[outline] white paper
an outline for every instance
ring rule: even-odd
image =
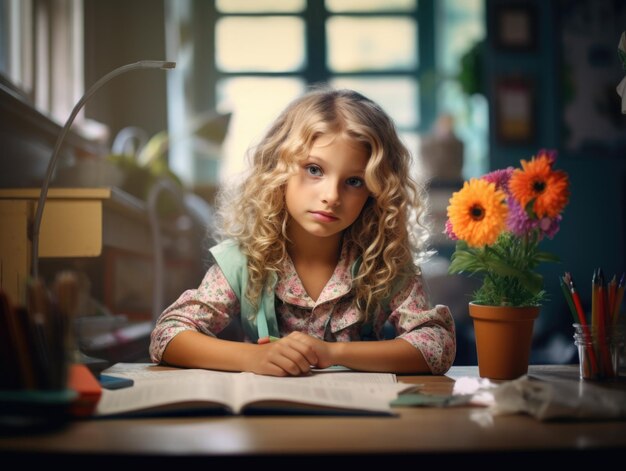
[[[544,381],[530,380],[526,376],[513,381],[505,383],[493,390],[494,404],[491,408],[493,415],[521,412],[527,413],[541,420],[560,419],[615,419],[626,418],[626,391],[612,390],[587,382],[565,381],[560,380],[548,382]]]
[[[541,420],[566,419],[626,419],[626,391],[611,389],[583,381],[554,380],[546,381],[530,379],[526,375],[515,380],[496,384],[484,379],[479,382],[469,379],[461,382],[467,386],[464,391],[457,390],[455,385],[455,394],[471,394],[470,404],[487,406],[486,412],[491,415],[502,415],[524,413]]]

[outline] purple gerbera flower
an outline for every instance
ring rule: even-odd
[[[527,213],[517,200],[510,195],[507,199],[507,203],[509,210],[507,221],[507,226],[510,232],[519,237],[525,236],[534,230],[539,224],[538,220],[530,218]]]
[[[542,218],[539,222],[539,226],[541,233],[545,235],[551,240],[558,232],[560,228],[560,222],[562,219],[562,215],[558,215],[554,218],[550,218],[546,217]]]
[[[445,227],[444,232],[449,239],[453,241],[459,240],[458,239],[458,238],[454,232],[453,229],[452,225],[449,219],[445,222]]]
[[[513,167],[507,167],[509,168],[492,171],[481,178],[487,181],[496,185],[496,189],[504,191],[508,196],[509,192],[508,187],[508,183],[514,170]]]

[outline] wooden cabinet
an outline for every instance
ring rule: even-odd
[[[91,189],[83,188],[61,189],[49,189],[48,199],[44,211],[40,231],[39,258],[62,257],[95,257],[100,255],[102,249],[103,201],[111,199],[112,190],[104,188]],[[29,232],[37,206],[40,189],[0,189],[0,284],[14,302],[22,303],[25,291],[24,286],[30,273],[32,248]]]
[[[50,188],[40,230],[40,272],[45,275],[56,269],[71,266],[73,260],[88,268],[95,295],[109,310],[142,320],[152,319],[152,295],[154,291],[155,250],[162,250],[165,270],[162,301],[169,303],[186,288],[197,287],[204,269],[202,253],[205,228],[193,224],[177,225],[174,217],[165,217],[160,221],[161,247],[154,248],[152,229],[145,202],[116,188]],[[31,269],[31,245],[29,230],[37,206],[40,189],[0,189],[0,284],[14,302],[23,303],[25,284]]]

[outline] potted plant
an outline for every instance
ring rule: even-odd
[[[544,237],[553,238],[558,231],[563,211],[569,200],[569,180],[565,171],[553,169],[557,152],[542,150],[528,161],[521,159],[521,168],[508,168],[494,171],[483,176],[466,181],[461,189],[452,195],[447,210],[446,235],[457,243],[449,269],[449,273],[465,273],[482,277],[481,286],[473,295],[469,308],[474,324],[480,376],[496,379],[512,379],[526,374],[534,322],[546,297],[542,277],[536,270],[540,263],[558,261],[555,255],[540,250],[540,244]]]

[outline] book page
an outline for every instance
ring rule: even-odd
[[[132,378],[135,382],[134,386],[117,390],[104,390],[96,414],[101,415],[121,414],[139,411],[189,410],[202,404],[206,406],[222,404],[233,413],[238,413],[246,406],[272,403],[272,409],[277,411],[305,405],[329,409],[386,413],[391,413],[390,402],[396,398],[399,392],[412,387],[412,385],[397,382],[394,374],[354,372],[344,369],[331,368],[324,370],[315,370],[308,376],[279,378],[248,373],[235,373],[196,369],[183,369],[146,364],[131,364],[119,363],[101,373],[109,375]]]
[[[125,389],[111,390],[103,389],[101,398],[96,409],[96,415],[112,415],[133,412],[146,411],[189,410],[196,408],[232,410],[231,400],[234,396],[234,383],[236,374],[196,369],[185,369],[149,368],[145,367],[123,371],[112,369],[106,370],[106,374],[111,374],[115,376],[133,378],[134,385]]]
[[[332,367],[325,369],[311,369],[311,375],[301,377],[304,378],[309,378],[313,381],[319,382],[323,381],[334,382],[338,381],[345,382],[343,381],[365,383],[392,384],[397,382],[396,375],[391,373],[374,373],[354,371],[343,367]]]
[[[411,384],[406,384],[391,382],[367,382],[365,375],[357,379],[350,380],[345,377],[333,379],[326,375],[313,375],[302,377],[293,377],[279,378],[257,375],[250,373],[243,373],[237,387],[241,388],[235,405],[238,410],[250,405],[261,407],[264,403],[273,409],[278,410],[283,409],[287,410],[291,407],[301,405],[312,405],[330,409],[391,413],[389,402],[395,399],[400,391],[411,388]],[[368,375],[367,373],[345,373],[343,374]],[[374,374],[371,379],[382,379]]]

